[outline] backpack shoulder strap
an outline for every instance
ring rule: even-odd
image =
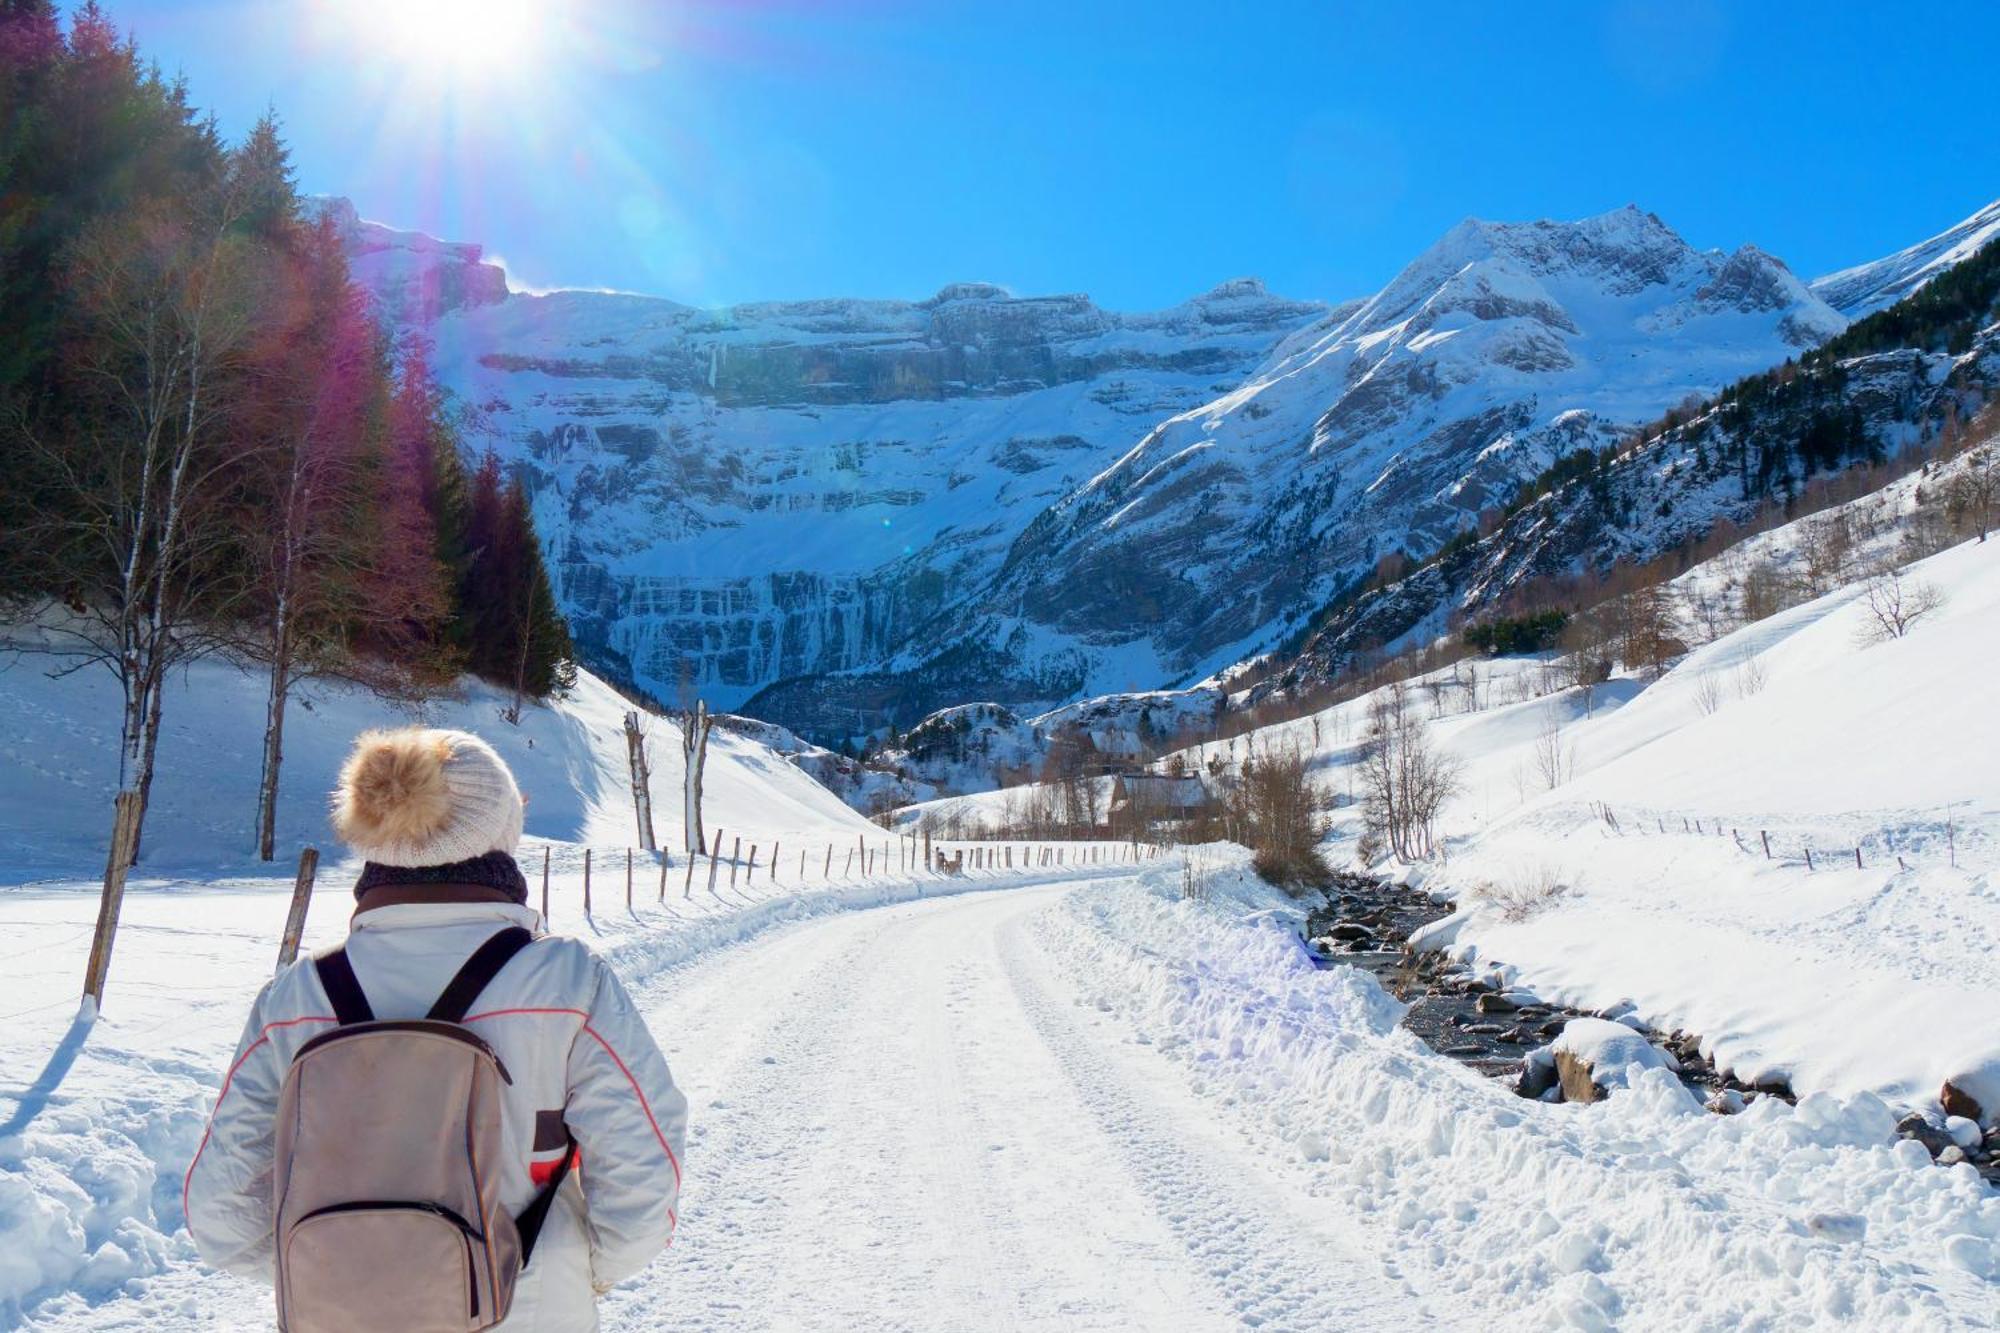
[[[525,927],[511,926],[498,932],[487,940],[472,954],[447,985],[426,1016],[428,1020],[455,1023],[462,1022],[474,1001],[514,956],[533,942],[533,935]]]
[[[343,1026],[374,1021],[375,1015],[357,979],[343,947],[317,955],[314,959],[315,972],[333,1007],[338,1023]]]
[[[524,1268],[529,1262],[554,1201],[576,1157],[577,1147],[574,1137],[565,1130],[564,1153],[548,1182],[516,1219],[517,1230],[521,1240],[521,1261]]]

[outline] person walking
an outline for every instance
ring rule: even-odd
[[[346,944],[285,968],[259,993],[183,1187],[187,1227],[210,1265],[276,1285],[279,1326],[291,1333],[339,1329],[563,1333],[596,1328],[596,1296],[642,1269],[669,1244],[675,1227],[687,1106],[652,1036],[614,972],[580,941],[545,934],[513,855],[523,831],[523,799],[505,762],[483,741],[467,732],[414,728],[363,734],[343,767],[334,797],[334,830],[364,862]]]

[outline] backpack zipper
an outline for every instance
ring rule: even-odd
[[[492,1060],[503,1082],[510,1086],[514,1083],[504,1063],[492,1046],[475,1033],[458,1024],[438,1020],[417,1019],[413,1020],[381,1020],[338,1026],[314,1037],[301,1046],[293,1059],[294,1063],[318,1048],[346,1037],[384,1031],[414,1031],[442,1037],[469,1045]]]
[[[357,1200],[323,1207],[307,1214],[294,1223],[294,1229],[313,1219],[327,1215],[363,1211],[419,1211],[434,1215],[453,1224],[459,1230],[465,1251],[468,1280],[468,1299],[471,1315],[476,1318],[480,1313],[477,1266],[473,1252],[473,1241],[484,1243],[486,1238],[461,1215],[448,1207],[428,1201]]]

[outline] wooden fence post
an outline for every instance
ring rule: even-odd
[[[628,846],[626,860],[626,897],[629,914],[633,909],[633,850]]]
[[[698,857],[698,853],[690,852],[684,883],[684,898],[691,898],[691,892],[692,878]]]
[[[592,863],[592,849],[585,847],[583,886],[584,910],[587,917],[592,915],[591,881]]]
[[[549,892],[551,847],[545,846],[541,880],[541,908],[544,927],[546,928],[549,916]]]
[[[1760,837],[1762,841],[1764,854],[1767,859],[1771,859],[1771,851],[1768,836],[1768,832],[1764,830],[1760,830]]]
[[[670,854],[664,850],[660,852],[661,857],[659,871],[658,900],[663,903],[667,885],[668,871],[670,863]]]
[[[776,869],[779,862],[779,856],[782,842],[774,841],[773,850],[769,869],[768,878],[775,883]]]
[[[823,880],[830,878],[831,851],[831,843],[827,845],[825,861],[823,868]]]
[[[854,853],[853,849],[849,849],[844,867],[843,876],[844,879],[851,877],[852,873],[854,857]]]
[[[278,956],[277,969],[281,970],[297,958],[310,898],[314,883],[319,852],[317,848],[309,846],[302,850],[289,909]]]
[[[718,868],[719,844],[711,844],[710,856],[711,862],[708,880],[708,890],[712,895],[716,893]]]
[[[1862,869],[1863,867],[1861,847],[1857,846],[1855,849],[1855,858],[1857,869]]]
[[[758,852],[757,846],[754,842],[751,846],[750,857],[746,874],[746,886],[754,882],[754,875],[757,864]]]
[[[1805,851],[1806,862],[1808,867],[1809,873],[1815,869],[1811,848],[1807,847]]]
[[[733,889],[735,885],[741,850],[741,839],[739,834],[734,840],[732,851],[730,885]]]
[[[103,883],[99,912],[86,972],[84,995],[94,1010],[101,1007],[112,948],[122,907],[122,897],[136,839],[140,807],[137,791],[120,791],[116,798],[113,836]]]

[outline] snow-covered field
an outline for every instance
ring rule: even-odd
[[[656,819],[668,862],[639,853],[627,909],[624,854],[632,839],[619,698],[595,680],[512,729],[478,686],[422,714],[493,737],[530,792],[529,880],[548,851],[553,926],[589,938],[629,980],[694,1100],[685,1217],[675,1251],[606,1301],[610,1328],[1207,1328],[1211,1327],[1976,1328],[2000,1324],[2000,1198],[1968,1164],[1941,1168],[1893,1127],[1906,1107],[1932,1112],[1945,1076],[1983,1093],[2000,1057],[1994,858],[2000,842],[2000,723],[1983,696],[2000,638],[2000,541],[1955,547],[1908,571],[1946,599],[1902,640],[1862,642],[1863,596],[1855,585],[1713,640],[1655,681],[1622,675],[1594,693],[1545,692],[1541,662],[1481,663],[1479,690],[1440,690],[1436,737],[1465,762],[1465,790],[1445,816],[1451,859],[1410,873],[1459,899],[1454,948],[1548,998],[1596,1008],[1629,999],[1652,1026],[1693,1030],[1739,1076],[1784,1075],[1802,1097],[1712,1116],[1663,1068],[1613,1071],[1623,1090],[1591,1107],[1531,1102],[1430,1051],[1397,1024],[1401,1006],[1357,970],[1315,967],[1296,939],[1302,908],[1250,879],[1238,852],[1207,850],[1208,896],[1188,902],[1173,859],[941,877],[911,870],[898,843],[749,736],[714,733],[708,823],[761,852],[756,875],[689,866],[680,848],[678,734],[655,722]],[[73,1022],[114,770],[115,700],[87,674],[52,680],[27,656],[1,675],[0,1064],[15,1073],[0,1083],[0,1328],[267,1327],[268,1294],[201,1267],[181,1223],[179,1185],[249,997],[271,971],[296,847],[325,841],[324,794],[353,732],[400,717],[367,695],[327,688],[293,718],[277,866],[246,857],[260,709],[254,680],[213,662],[176,684],[145,862],[128,895],[104,1013],[91,1027]],[[1324,783],[1344,792],[1365,724],[1365,700],[1256,735],[1255,743],[1313,745]],[[353,866],[325,865],[305,944],[339,938]],[[1746,558],[1788,558],[1785,530],[1687,576],[1686,587],[1737,577]],[[1564,779],[1549,790],[1533,759],[1552,715],[1560,721]],[[593,913],[582,911],[584,849],[594,853]],[[863,843],[883,857],[865,878],[846,852]]]

